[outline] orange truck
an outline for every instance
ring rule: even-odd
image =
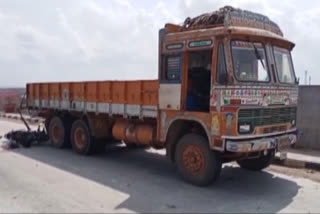
[[[167,157],[173,162],[184,180],[195,185],[204,186],[214,182],[219,176],[223,163],[235,161],[243,168],[251,170],[261,170],[268,167],[277,152],[282,152],[297,141],[296,119],[298,92],[298,80],[295,75],[291,54],[294,44],[283,37],[281,29],[266,16],[248,11],[229,7],[223,7],[217,11],[192,18],[187,18],[182,25],[167,24],[159,32],[159,75],[157,80],[72,82],[32,83],[27,84],[27,104],[29,109],[46,119],[45,126],[51,142],[55,147],[62,148],[70,144],[76,153],[87,155],[109,142],[121,142],[129,146],[148,146],[158,149],[165,149]]]

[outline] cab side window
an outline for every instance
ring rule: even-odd
[[[228,80],[228,76],[227,71],[225,57],[224,47],[223,43],[220,42],[219,45],[218,52],[218,56],[217,73],[217,83],[220,84],[226,84]]]
[[[180,82],[181,80],[181,68],[182,66],[181,57],[182,59],[181,55],[171,55],[169,56],[164,56],[163,59],[162,71],[161,80],[165,82]]]

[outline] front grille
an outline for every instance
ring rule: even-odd
[[[287,127],[286,125],[277,125],[279,126],[275,126],[267,127],[263,128],[263,133],[266,134],[275,132],[279,132],[286,131]]]
[[[296,116],[297,108],[295,107],[282,107],[280,108],[267,108],[245,109],[240,109],[238,115],[238,121],[239,125],[242,124],[250,124],[252,128],[252,132],[256,126],[262,126],[278,124],[292,122],[292,120],[296,120]]]

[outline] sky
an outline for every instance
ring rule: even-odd
[[[178,24],[183,22],[187,16],[193,17],[206,12],[214,11],[226,5],[232,6],[261,13],[268,16],[272,20],[279,24],[286,38],[294,42],[296,46],[292,53],[296,74],[300,79],[300,83],[304,83],[304,71],[307,69],[312,78],[312,84],[320,84],[320,73],[318,69],[320,62],[320,1],[280,0],[117,0],[0,0],[0,87],[23,87],[28,82],[72,81],[128,79],[156,79],[158,66],[158,30],[169,22]]]

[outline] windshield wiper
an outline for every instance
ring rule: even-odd
[[[251,42],[252,46],[253,45],[255,53],[257,59],[260,60],[260,61],[262,65],[264,70],[266,70],[265,67],[264,63],[259,53],[257,48],[254,43],[255,42]]]

